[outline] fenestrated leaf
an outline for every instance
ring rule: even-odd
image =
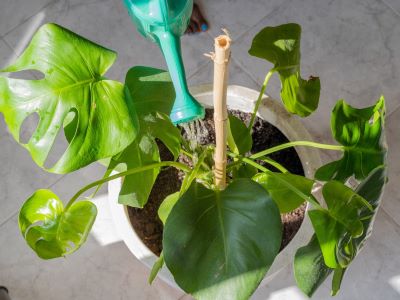
[[[175,280],[182,289],[194,295],[196,299],[248,299],[265,275],[279,251],[282,233],[282,227],[278,208],[268,194],[260,185],[249,179],[234,180],[224,191],[216,191],[207,189],[199,183],[193,183],[189,189],[174,206],[167,220],[164,231],[163,242],[165,263],[174,276]]]
[[[310,77],[308,81],[301,78],[300,65],[300,49],[301,27],[297,24],[283,24],[276,27],[267,27],[263,29],[254,37],[249,53],[250,55],[265,59],[275,65],[272,71],[278,71],[282,85],[281,92],[281,97],[284,104],[288,111],[303,117],[310,115],[318,106],[320,91],[320,80],[316,77]]]
[[[141,66],[137,66],[130,69],[126,75],[125,83],[131,94],[133,99],[135,108],[139,115],[143,116],[153,112],[160,112],[169,115],[171,111],[175,98],[175,92],[169,73],[163,70]]]
[[[167,115],[171,109],[175,96],[173,86],[168,73],[161,70],[145,67],[135,67],[130,69],[126,76],[126,84],[131,99],[136,110],[140,115],[140,130],[136,139],[121,153],[112,158],[108,169],[114,169],[119,165],[124,167],[118,170],[124,170],[159,162],[160,158],[156,138],[162,141],[170,151],[176,160],[180,152],[182,138],[179,129],[174,126]],[[119,203],[135,207],[142,207],[146,204],[155,181],[159,173],[159,168],[154,169],[131,175],[125,177],[119,196]]]
[[[316,171],[315,178],[326,181],[331,179],[338,180],[343,182],[353,175],[357,179],[361,180],[367,177],[370,172],[377,167],[383,164],[386,154],[386,149],[384,143],[384,136],[383,132],[384,128],[385,107],[383,95],[375,105],[361,109],[357,109],[347,104],[344,100],[340,100],[336,105],[332,113],[331,120],[331,128],[334,138],[345,147],[344,155],[340,160],[329,163]]]
[[[116,59],[116,53],[87,40],[66,29],[54,24],[46,24],[39,29],[26,49],[14,64],[1,71],[6,72],[15,72],[25,70],[36,70],[44,73],[44,80],[25,80],[0,77],[0,111],[4,114],[5,120],[13,137],[19,142],[21,125],[28,116],[34,113],[39,114],[39,123],[30,140],[25,144],[20,143],[30,152],[33,159],[39,166],[43,167],[58,133],[63,127],[66,116],[71,112],[76,114],[75,121],[69,123],[71,128],[68,132],[69,146],[61,157],[48,171],[59,173],[70,172],[87,165],[94,161],[114,155],[120,152],[134,140],[138,127],[136,114],[131,103],[125,96],[123,84],[115,81],[107,80],[103,76]]]
[[[233,115],[229,115],[228,138],[227,136],[228,145],[232,152],[239,154],[244,154],[250,151],[252,147],[252,138],[250,130],[246,126],[240,119]]]
[[[65,211],[63,205],[58,196],[49,190],[38,190],[25,202],[20,211],[19,218],[19,226],[22,234],[30,247],[35,251],[37,255],[43,259],[50,259],[60,257],[75,252],[86,240],[97,214],[97,210],[95,205],[88,201],[82,201],[74,203]]]
[[[278,206],[281,213],[286,213],[291,211],[297,208],[304,202],[304,198],[300,196],[286,185],[282,183],[282,180],[289,182],[293,186],[304,194],[310,196],[314,181],[309,179],[302,176],[292,174],[288,173],[275,173],[271,174],[267,173],[260,173],[253,177],[253,180],[257,182],[266,189],[272,198]]]
[[[320,246],[316,237],[315,233],[309,243],[305,246],[300,248],[296,251],[294,262],[294,273],[297,285],[308,297],[311,297],[314,293],[325,280],[331,273],[334,269],[329,268],[325,265],[323,257]]]

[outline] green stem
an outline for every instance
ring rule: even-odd
[[[165,162],[156,163],[137,168],[130,169],[126,171],[95,181],[87,185],[78,191],[69,201],[65,209],[66,210],[85,192],[89,190],[94,187],[109,181],[122,177],[149,170],[156,168],[165,167],[174,167],[182,170],[188,173],[191,169],[184,164],[178,162],[170,161],[163,161]]]
[[[295,142],[290,142],[273,147],[257,153],[250,156],[251,159],[254,159],[259,158],[284,149],[296,146],[306,146],[323,149],[339,151],[344,151],[345,147],[341,145],[333,145],[318,143],[310,141],[293,141]]]
[[[278,176],[273,172],[262,166],[251,159],[249,158],[242,158],[242,161],[249,164],[266,173],[272,176],[294,192],[306,201],[312,203],[315,207],[316,208],[322,209],[321,205],[318,202],[312,195],[310,196],[305,194],[301,191],[295,187],[288,181],[284,180],[281,176]],[[238,155],[230,152],[227,152],[228,156],[233,157],[238,157]]]
[[[289,173],[289,171],[287,169],[277,162],[269,158],[265,157],[262,157],[258,159],[261,160],[269,164],[279,170],[280,172],[285,173]]]
[[[264,82],[260,92],[254,108],[253,113],[248,127],[250,131],[251,130],[254,124],[257,114],[257,112],[261,103],[261,101],[265,92],[267,85],[275,70],[270,70],[267,74],[264,80]]]

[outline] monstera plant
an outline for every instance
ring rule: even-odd
[[[28,80],[0,76],[0,110],[11,134],[30,154],[38,166],[54,173],[69,173],[98,161],[108,166],[105,176],[79,190],[65,205],[51,190],[38,190],[26,200],[19,213],[19,226],[24,239],[40,258],[51,259],[71,254],[84,244],[98,212],[90,199],[81,199],[84,192],[120,177],[125,177],[119,198],[119,203],[139,208],[145,207],[159,171],[173,166],[185,174],[180,191],[166,197],[159,210],[159,216],[164,224],[163,251],[151,274],[151,281],[165,263],[181,288],[198,299],[248,299],[260,283],[278,254],[282,237],[281,213],[290,212],[306,202],[310,203],[308,214],[315,232],[309,243],[298,250],[294,258],[294,274],[299,288],[310,297],[332,272],[332,295],[337,293],[344,275],[370,234],[386,180],[386,151],[384,137],[385,106],[383,96],[372,106],[360,109],[352,107],[343,100],[338,101],[331,114],[332,135],[338,144],[332,145],[306,141],[293,141],[249,155],[253,141],[251,134],[258,108],[270,78],[277,72],[282,83],[281,99],[287,111],[304,118],[315,111],[319,102],[320,82],[318,77],[302,78],[300,70],[300,25],[292,24],[264,28],[255,37],[249,51],[250,55],[266,60],[274,66],[267,74],[249,124],[229,115],[228,154],[231,159],[227,167],[227,186],[223,191],[215,186],[213,175],[213,159],[214,145],[191,147],[189,141],[182,137],[180,129],[172,124],[168,116],[175,96],[169,73],[148,67],[133,67],[127,72],[125,84],[103,77],[116,58],[116,53],[98,45],[56,24],[46,24],[40,28],[22,55],[2,72],[9,73],[33,69],[42,73],[42,79]],[[340,159],[320,167],[313,178],[291,174],[281,165],[270,158],[270,154],[293,146],[312,147],[343,153]],[[58,134],[64,134],[69,146],[55,164],[49,167],[45,164]],[[22,143],[20,136],[22,124],[32,114],[38,115],[38,123],[28,142]],[[161,161],[159,148],[160,142],[165,145],[175,159],[167,161]],[[182,153],[188,157],[188,164],[176,161]],[[315,190],[322,190],[322,196],[316,196]]]

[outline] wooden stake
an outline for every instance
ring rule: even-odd
[[[226,185],[226,168],[227,160],[226,156],[227,134],[227,122],[228,116],[226,99],[227,93],[228,71],[228,66],[230,58],[230,50],[231,40],[226,31],[225,33],[227,34],[218,36],[215,40],[215,52],[212,56],[214,63],[214,84],[213,89],[214,111],[214,117],[216,140],[216,148],[214,157],[215,165],[214,170],[216,186],[222,190]]]

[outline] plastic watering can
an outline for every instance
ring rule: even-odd
[[[203,107],[199,104],[189,92],[186,81],[184,68],[181,55],[180,40],[180,36],[184,34],[190,20],[193,6],[193,0],[123,0],[124,3],[133,21],[141,34],[159,45],[164,55],[175,90],[176,94],[176,98],[170,116],[171,120],[175,124],[187,122],[204,117],[205,112]]]

